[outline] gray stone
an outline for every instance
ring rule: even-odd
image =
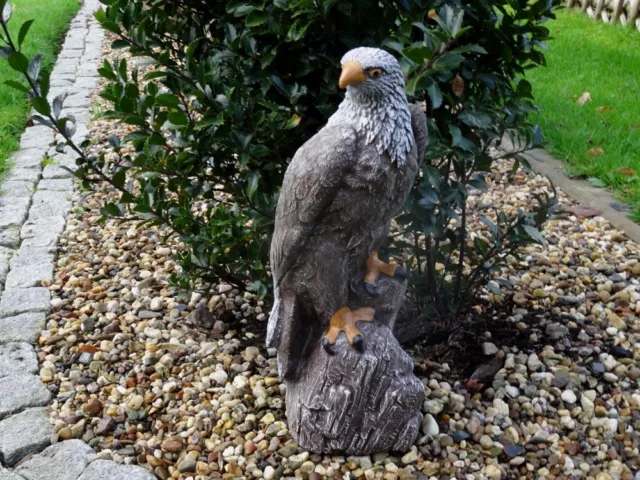
[[[70,108],[88,108],[91,102],[88,96],[82,95],[70,95],[64,103],[65,107]]]
[[[39,181],[41,174],[38,169],[26,168],[14,168],[9,171],[6,175],[6,180],[21,180],[36,183]]]
[[[77,75],[78,78],[85,77],[100,77],[100,75],[97,70],[97,67],[94,65],[83,65],[78,68]]]
[[[19,267],[35,265],[41,263],[53,264],[54,260],[54,254],[50,252],[50,250],[44,247],[32,247],[21,245],[19,249],[14,254],[10,262],[11,269],[17,268]]]
[[[48,289],[40,287],[34,288],[23,288],[7,289],[2,296],[0,303],[0,318],[12,316],[28,312],[48,312],[50,305],[50,295]]]
[[[45,179],[41,181],[38,185],[38,189],[41,190],[58,191],[71,192],[73,188],[73,180],[70,178],[66,178],[64,179]]]
[[[6,288],[20,288],[37,287],[42,286],[42,281],[53,281],[54,277],[54,266],[53,259],[49,262],[41,258],[39,262],[26,265],[17,266],[10,271],[7,277],[5,284]]]
[[[37,149],[39,148],[44,144],[42,135],[38,136],[30,135],[22,135],[20,142],[20,149]],[[49,130],[49,133],[52,134],[52,130]]]
[[[48,144],[53,140],[53,133],[52,136],[45,139],[41,139],[39,148],[35,148],[25,149],[18,152],[11,157],[11,161],[13,164],[14,168],[41,168],[42,159],[48,147]]]
[[[57,64],[56,65],[51,74],[52,76],[61,75],[74,75],[78,67],[76,63]]]
[[[74,439],[55,444],[47,448],[41,453],[33,457],[19,466],[15,471],[28,480],[44,480],[48,479],[63,480],[77,480],[89,463],[90,456],[93,452],[92,448],[80,440]]]
[[[0,192],[3,196],[18,197],[32,197],[35,187],[35,183],[23,180],[11,180],[6,182],[5,182],[0,185]]]
[[[84,53],[80,50],[74,50],[63,47],[63,48],[58,56],[59,59],[79,59],[82,55]],[[52,84],[53,82],[53,77],[52,79]]]
[[[8,228],[17,227],[21,226],[26,221],[28,209],[28,204],[21,202],[14,206],[0,207],[0,230]]]
[[[44,190],[42,191],[38,190],[34,195],[32,199],[32,205],[29,211],[29,220],[36,220],[40,218],[61,216],[64,217],[71,209],[71,192],[61,192]]]
[[[33,219],[28,218],[26,223],[23,226],[20,232],[20,236],[24,239],[36,237],[46,234],[61,234],[64,229],[65,223],[65,218],[61,216],[47,218]]]
[[[34,454],[40,452],[50,444],[54,430],[47,416],[46,408],[33,408],[4,420],[0,421],[0,459],[5,464],[9,466],[13,466],[28,454]]]
[[[17,374],[30,373],[34,373],[38,372],[38,361],[33,346],[27,343],[21,342],[9,343],[0,346],[0,378]]]
[[[97,86],[98,78],[92,77],[84,77],[79,79],[74,83],[74,88],[81,89],[86,89],[92,92]]]
[[[65,49],[74,50],[84,50],[84,39],[82,38],[69,38],[71,39],[66,39],[64,43],[64,47]]]
[[[545,332],[548,337],[552,340],[558,340],[562,338],[567,335],[569,331],[567,327],[561,324],[557,323],[551,323],[547,325]]]
[[[74,82],[75,79],[72,77],[56,77],[51,79],[51,87],[65,87],[72,86]]]
[[[59,237],[59,233],[53,232],[43,231],[41,235],[31,237],[26,239],[22,242],[21,247],[30,248],[39,248],[44,250],[48,253],[55,253],[57,250],[57,245]]]
[[[22,314],[17,316],[4,318],[0,319],[0,344],[15,342],[25,342],[29,344],[35,344],[39,333],[44,325],[46,317],[45,313],[41,312],[31,312]]]
[[[118,464],[112,461],[102,460],[94,460],[87,468],[78,480],[157,480],[157,477],[147,470],[141,467],[130,465],[126,465]]]
[[[60,179],[73,178],[74,174],[58,165],[52,164],[45,166],[43,173],[43,179]]]
[[[30,203],[30,197],[13,197],[4,195],[0,197],[0,208],[5,209],[16,207],[21,209],[24,208],[28,210]]]
[[[0,378],[0,420],[27,408],[45,406],[50,401],[51,395],[39,378],[31,374],[20,374],[12,376]]]
[[[15,248],[19,245],[20,241],[20,231],[19,227],[11,227],[4,230],[0,231],[0,246],[10,248]]]
[[[0,480],[25,480],[21,477],[5,469],[0,466]]]
[[[7,275],[9,271],[10,260],[14,254],[14,250],[4,247],[0,246],[0,285],[4,285],[6,280]]]

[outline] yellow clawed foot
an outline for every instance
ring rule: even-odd
[[[332,356],[335,352],[333,348],[339,334],[343,332],[347,335],[348,343],[360,352],[364,352],[364,341],[362,332],[356,327],[356,322],[360,321],[367,322],[373,322],[375,315],[375,310],[369,307],[352,310],[347,307],[343,307],[334,314],[330,321],[329,327],[322,340],[322,344],[326,352]]]
[[[378,258],[378,254],[375,250],[369,256],[366,263],[367,271],[364,279],[366,291],[373,296],[378,296],[377,281],[380,274],[381,273],[391,277],[402,279],[408,278],[408,273],[406,269],[400,266],[395,262],[385,263]]]

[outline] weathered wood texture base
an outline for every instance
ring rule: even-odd
[[[371,323],[358,323],[365,339],[365,349],[362,354],[349,345],[344,334],[340,335],[335,345],[335,355],[329,355],[319,343],[306,361],[299,378],[286,381],[286,412],[290,430],[300,446],[313,452],[363,455],[383,451],[407,451],[416,440],[422,419],[420,408],[424,398],[424,386],[413,374],[413,360],[401,347],[391,330],[406,289],[406,283],[388,278],[379,280],[380,297],[370,297],[355,281],[350,304],[358,307],[369,306],[376,308],[378,321]]]

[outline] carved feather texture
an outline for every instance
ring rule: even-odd
[[[379,248],[386,238],[391,220],[401,209],[413,183],[426,145],[426,120],[423,112],[408,105],[404,90],[404,79],[397,61],[389,54],[380,50],[364,48],[354,50],[345,55],[343,61],[357,60],[364,68],[383,68],[386,74],[377,79],[372,78],[354,88],[350,85],[340,108],[323,128],[297,151],[286,172],[277,207],[274,235],[271,246],[271,264],[275,285],[276,302],[269,318],[267,341],[268,347],[277,347],[280,372],[283,377],[294,375],[321,337],[332,314],[347,303],[351,279],[364,267],[368,254]]]

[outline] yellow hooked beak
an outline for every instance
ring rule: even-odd
[[[356,61],[349,61],[344,63],[342,67],[342,72],[339,81],[339,87],[343,89],[350,85],[357,85],[363,83],[365,80],[365,76],[364,71],[360,63]]]

